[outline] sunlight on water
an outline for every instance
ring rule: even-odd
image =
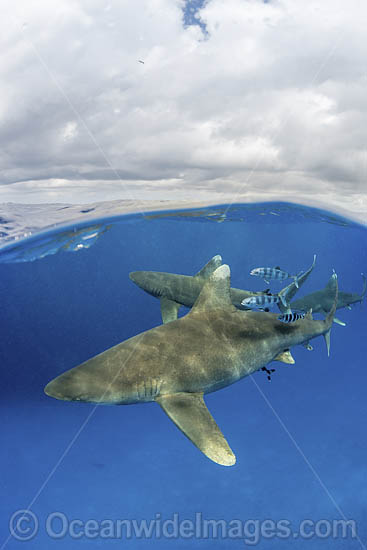
[[[5,244],[0,249],[0,263],[30,261],[63,251],[75,252],[91,246],[107,231],[115,224],[145,220],[165,220],[220,223],[237,222],[267,224],[279,224],[319,222],[324,222],[344,227],[359,227],[357,223],[337,215],[317,209],[302,206],[283,203],[265,203],[261,204],[239,204],[207,207],[207,208],[152,212],[154,213],[116,215],[97,219],[95,223],[83,221],[82,214],[93,212],[94,208],[81,210],[80,221],[76,220],[70,227],[59,222],[56,228],[35,231],[34,235],[26,236],[22,239],[17,238],[16,243],[7,234],[5,230],[1,233]],[[9,219],[0,221],[0,226],[5,227],[11,223]],[[22,223],[27,226],[27,215]]]

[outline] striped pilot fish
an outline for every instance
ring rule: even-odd
[[[289,313],[285,313],[278,316],[278,320],[279,320],[285,323],[292,323],[299,320],[300,319],[304,319],[306,315],[306,313],[302,312],[291,312]]]
[[[262,267],[256,268],[251,270],[250,274],[254,276],[258,276],[264,279],[264,280],[268,285],[270,280],[277,280],[281,281],[289,278],[293,278],[296,287],[299,288],[298,281],[298,277],[301,275],[302,271],[297,275],[293,275],[281,269],[278,265],[277,267]]]
[[[264,295],[260,295],[252,296],[245,298],[240,304],[248,308],[252,308],[265,309],[275,304],[279,303],[280,299],[282,301],[285,307],[288,307],[283,296],[268,294]]]

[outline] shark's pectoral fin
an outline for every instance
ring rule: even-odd
[[[346,326],[346,323],[342,321],[334,316],[333,322],[342,326]]]
[[[162,320],[164,324],[168,323],[172,321],[177,320],[179,308],[182,306],[178,303],[165,297],[160,298],[160,303]]]
[[[277,355],[274,359],[274,361],[279,361],[288,364],[295,364],[295,361],[289,349]]]
[[[176,425],[205,455],[213,461],[221,465],[230,466],[235,464],[236,458],[205,404],[202,391],[199,393],[179,393],[161,396],[156,399],[157,403],[161,406],[164,411]]]

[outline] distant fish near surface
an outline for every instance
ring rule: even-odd
[[[292,323],[299,320],[300,319],[304,319],[304,318],[306,314],[305,313],[295,312],[290,312],[292,313],[288,313],[282,314],[278,316],[278,320],[279,320],[285,323]]]
[[[278,266],[276,267],[261,267],[251,270],[250,275],[254,276],[258,276],[264,279],[265,283],[269,284],[270,280],[277,280],[282,281],[289,278],[293,278],[296,287],[298,288],[298,277],[303,273],[302,271],[297,275],[291,275],[290,273],[283,270]]]
[[[251,296],[242,300],[241,305],[251,308],[256,308],[263,309],[267,307],[278,303],[281,298],[277,295],[266,294],[268,295]]]

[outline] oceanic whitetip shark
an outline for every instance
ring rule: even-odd
[[[192,310],[184,317],[141,333],[115,346],[57,377],[46,386],[45,391],[47,395],[63,400],[121,405],[156,401],[176,425],[206,456],[218,464],[229,466],[235,463],[235,456],[206,406],[202,395],[221,389],[262,368],[275,359],[289,363],[290,348],[323,334],[329,346],[329,336],[337,300],[337,280],[334,274],[335,298],[333,306],[324,320],[313,320],[311,314],[293,324],[285,324],[277,319],[278,314],[249,311],[241,311],[232,305],[230,290],[230,269],[226,264],[216,269],[206,282]]]
[[[282,312],[287,313],[291,311],[309,311],[311,308],[313,313],[317,313],[326,314],[332,306],[334,298],[334,281],[332,276],[324,288],[320,290],[307,295],[297,300],[290,302],[295,293],[291,285],[281,292],[284,292],[288,303],[289,303],[289,308],[285,308],[282,303],[279,303],[279,308]],[[339,290],[338,295],[338,300],[336,309],[346,308],[350,309],[352,304],[359,302],[361,303],[365,296],[366,292],[366,277],[361,273],[363,280],[363,287],[362,294],[344,292]],[[334,322],[340,325],[345,326],[344,322],[334,316]]]
[[[129,274],[130,279],[141,288],[148,293],[153,296],[160,299],[162,320],[164,324],[177,319],[179,309],[182,305],[191,308],[197,299],[203,287],[205,282],[210,276],[222,263],[222,259],[220,255],[215,255],[195,276],[189,276],[170,273],[151,271],[136,271]],[[244,310],[250,309],[240,303],[245,299],[254,296],[268,295],[269,290],[261,291],[254,291],[231,288],[230,291],[231,302],[238,308]],[[298,277],[298,288],[293,282],[278,294],[282,299],[285,292],[289,293],[293,287],[296,291],[303,284],[311,272],[315,264],[315,255],[313,265],[304,273]]]

